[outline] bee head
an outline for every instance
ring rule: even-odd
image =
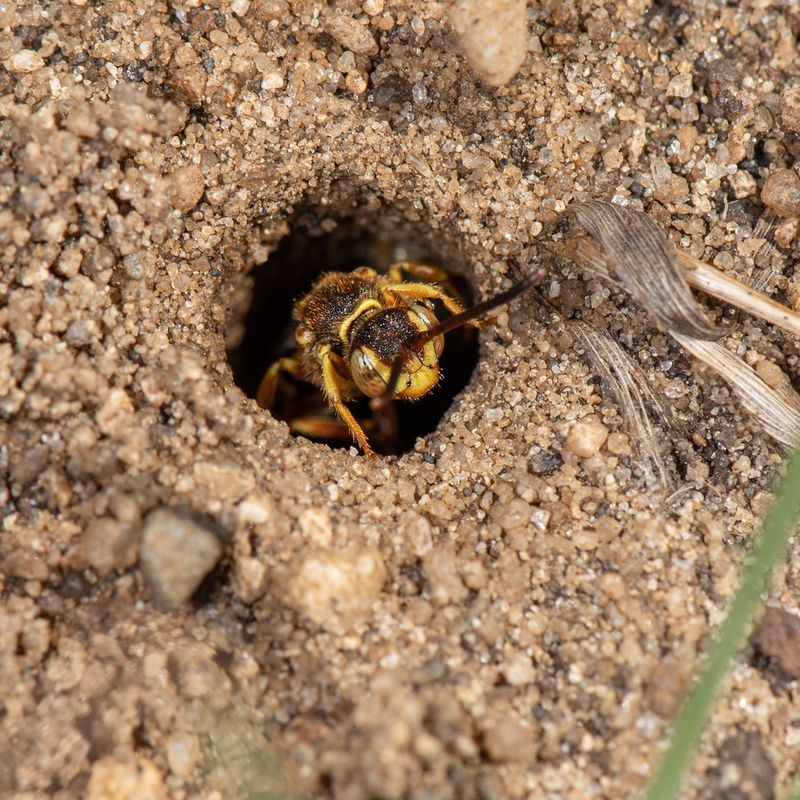
[[[430,308],[418,303],[408,307],[385,308],[371,315],[352,330],[349,365],[354,382],[363,394],[372,398],[380,396],[386,391],[393,364],[397,358],[401,359],[401,369],[396,385],[395,398],[414,399],[422,396],[435,387],[439,379],[439,369],[438,360],[444,346],[444,336],[437,336],[415,349],[414,344],[418,336],[438,324],[438,320]]]

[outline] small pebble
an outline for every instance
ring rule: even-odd
[[[451,547],[447,546],[440,546],[432,549],[423,557],[423,565],[426,576],[430,584],[432,599],[437,603],[443,605],[461,602],[468,596],[468,591],[459,574],[456,557]]]
[[[761,194],[761,198],[764,204],[775,211],[779,215],[785,217],[793,217],[800,216],[800,178],[792,169],[780,169],[773,173],[765,180]]]
[[[198,204],[205,190],[204,176],[200,166],[196,164],[189,164],[173,171],[170,176],[171,183],[170,187],[171,201],[173,207],[185,213],[189,211]]]
[[[361,94],[365,92],[368,84],[367,77],[362,72],[355,70],[347,74],[345,81],[345,85],[348,91],[352,92],[354,94]]]
[[[523,686],[531,683],[535,680],[536,672],[530,657],[522,653],[517,653],[509,659],[501,669],[503,676],[511,686]]]
[[[193,64],[176,70],[172,77],[172,86],[176,92],[192,105],[197,105],[202,101],[206,86],[207,78],[207,73],[203,66],[199,64]]]
[[[754,633],[754,642],[759,651],[771,659],[791,678],[800,678],[800,617],[781,608],[771,607],[766,610]]]
[[[140,560],[144,576],[159,605],[165,608],[175,608],[187,601],[216,564],[222,553],[222,543],[210,529],[191,518],[188,514],[167,508],[160,508],[150,513],[146,519],[143,528]]]
[[[772,388],[777,389],[784,380],[785,376],[780,367],[772,362],[762,358],[755,366],[756,372],[763,382]]]
[[[781,120],[787,131],[796,132],[800,132],[800,86],[788,87],[783,90],[780,97],[780,108]]]
[[[577,422],[570,430],[566,438],[566,448],[579,457],[589,457],[596,454],[601,448],[608,437],[608,428],[600,422]]]
[[[197,736],[190,734],[170,736],[166,743],[166,756],[171,772],[185,780],[189,779],[201,755],[200,748]]]
[[[87,792],[88,800],[129,800],[134,797],[138,800],[160,800],[167,796],[161,773],[152,761],[142,756],[138,756],[123,760],[115,756],[108,755],[93,764]]]
[[[613,432],[609,434],[607,441],[607,449],[612,453],[616,455],[626,456],[631,454],[630,438],[625,434],[620,432]]]
[[[378,46],[368,27],[357,20],[342,13],[336,13],[329,18],[326,23],[326,30],[335,39],[346,48],[357,54],[363,54],[371,56],[376,55],[378,51]]]
[[[529,503],[520,498],[514,498],[504,503],[497,503],[492,507],[491,514],[492,520],[501,526],[506,532],[525,527],[530,523],[533,509]]]
[[[519,720],[510,716],[496,722],[485,731],[483,737],[483,743],[490,760],[497,762],[526,762],[532,759],[534,752],[533,732]]]
[[[34,72],[44,66],[44,60],[39,54],[32,50],[27,49],[23,49],[9,57],[6,62],[6,66],[10,72],[20,73],[24,74]]]
[[[525,0],[456,0],[449,12],[450,23],[458,35],[469,64],[482,79],[491,86],[504,86],[517,74],[527,53],[528,41],[527,9]]]
[[[374,547],[357,546],[344,548],[312,548],[302,555],[289,573],[285,588],[286,600],[289,605],[305,615],[315,623],[334,633],[342,633],[351,629],[367,617],[374,602],[378,597],[387,574],[380,552]]]
[[[140,531],[139,527],[123,523],[109,517],[101,517],[90,521],[81,536],[81,549],[83,555],[94,570],[103,578],[113,570],[123,570],[134,565],[139,558]]]

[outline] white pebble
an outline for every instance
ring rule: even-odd
[[[36,71],[44,66],[44,60],[39,54],[32,50],[24,49],[14,54],[7,59],[6,64],[9,71],[17,73],[30,73]]]

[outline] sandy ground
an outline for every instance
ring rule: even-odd
[[[765,177],[800,159],[800,102],[787,88],[800,79],[800,16],[792,2],[547,2],[530,4],[531,48],[516,79],[499,90],[481,83],[469,69],[440,2],[129,1],[0,3],[0,468],[0,796],[16,798],[419,798],[633,798],[644,787],[692,670],[726,607],[781,454],[742,414],[724,384],[701,369],[623,296],[556,263],[541,289],[562,311],[610,331],[638,361],[681,419],[661,432],[673,486],[655,484],[613,402],[572,340],[529,300],[518,302],[481,335],[476,370],[437,425],[401,456],[376,459],[296,438],[251,399],[246,385],[275,351],[278,329],[259,341],[252,306],[286,318],[292,263],[307,277],[370,251],[381,265],[410,254],[434,258],[465,278],[476,297],[489,296],[543,258],[536,240],[573,198],[613,198],[649,212],[682,247],[787,299],[798,295],[798,245],[789,222],[777,248],[755,234]],[[800,767],[799,683],[748,646],[702,744],[685,797],[767,799],[787,789]],[[800,347],[783,334],[710,303],[731,347],[752,364],[766,359],[798,382]],[[768,600],[791,614],[800,611],[800,552],[796,540]],[[308,258],[269,260],[278,245]]]

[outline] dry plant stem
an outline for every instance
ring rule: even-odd
[[[573,223],[573,236],[576,228],[589,238],[573,239],[573,254],[577,255],[579,247],[581,259],[592,268],[604,271],[623,286],[626,291],[645,308],[662,330],[676,330],[686,335],[703,339],[718,339],[723,333],[708,322],[705,310],[693,295],[686,281],[685,268],[678,262],[674,246],[662,230],[647,214],[614,204],[596,200],[573,203],[565,213],[565,220]]]
[[[743,360],[728,350],[720,343],[701,340],[670,331],[671,335],[690,353],[714,370],[727,382],[746,410],[758,420],[769,435],[787,447],[800,439],[800,415],[796,393],[789,387],[789,394],[785,392],[778,393],[761,380],[753,369]]]
[[[726,302],[765,320],[800,338],[800,314],[758,292],[723,272],[684,252],[678,251],[679,258],[686,271],[686,280],[694,288]]]
[[[637,445],[642,454],[642,466],[651,481],[658,488],[670,488],[670,476],[660,452],[658,440],[647,413],[645,398],[654,407],[661,418],[667,417],[668,411],[658,399],[641,373],[641,369],[625,351],[611,337],[608,333],[580,321],[563,322],[559,316],[559,321],[579,338],[596,369],[623,409],[624,417],[634,434]]]

